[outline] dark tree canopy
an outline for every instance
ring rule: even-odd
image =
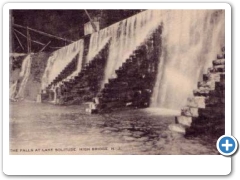
[[[84,10],[11,10],[10,15],[14,24],[18,24],[23,26],[28,27],[41,31],[73,41],[76,41],[84,36],[84,24],[90,21]],[[91,17],[91,18],[100,17],[104,23],[104,28],[114,23],[122,20],[138,13],[143,10],[87,10]],[[15,31],[13,30],[11,31],[12,43],[11,52],[27,52],[27,43],[26,38],[18,33],[20,32],[25,35],[27,34],[25,29],[14,27]],[[50,47],[62,47],[70,43],[62,40],[59,40],[38,34],[38,33],[30,31],[31,39],[46,44],[51,40],[51,44],[43,51],[52,51],[56,49]],[[36,43],[32,43],[32,52],[38,52],[44,46]],[[18,41],[18,39],[21,41],[23,48],[21,46]],[[15,34],[19,37],[17,38]]]

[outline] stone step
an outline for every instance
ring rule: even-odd
[[[139,45],[141,46],[137,46],[137,49],[132,52],[136,53],[145,53],[146,51],[147,50],[145,45]]]
[[[216,66],[209,68],[208,69],[208,73],[212,73],[221,72],[225,72],[225,65],[216,65]]]
[[[225,65],[225,59],[216,59],[218,60],[213,60],[212,64],[214,65],[212,66]]]
[[[133,63],[136,58],[132,59],[133,58],[128,58],[126,61],[127,64]]]
[[[139,50],[135,52],[135,58],[136,56],[139,60],[139,57],[141,59],[143,59],[141,58],[146,56],[146,51],[142,50]]]
[[[200,81],[202,82],[198,82],[198,88],[207,88],[213,90],[215,89],[215,81]]]
[[[138,66],[139,67],[136,62],[130,62],[132,63],[128,62],[130,63],[125,62],[127,63],[123,65],[119,68],[120,72],[123,71],[121,72],[127,73],[137,71]]]
[[[188,98],[187,102],[187,106],[189,107],[198,108],[205,108],[205,98],[207,97],[199,96],[194,96],[196,97]]]
[[[199,116],[198,112],[198,108],[189,107],[185,107],[181,109],[181,114],[182,116],[191,117],[198,117]]]
[[[130,79],[134,77],[134,78],[138,78],[139,76],[140,71],[139,71],[136,69],[132,70],[130,70],[126,72],[127,71],[118,71],[117,76],[118,79]]]
[[[221,77],[222,79],[222,74],[226,75],[225,74],[225,72],[215,72],[217,73],[213,73],[203,74],[203,81],[214,81],[218,82],[222,80]],[[224,77],[225,79],[225,76]]]
[[[125,76],[123,77],[119,77],[114,81],[109,82],[109,83],[111,86],[115,86],[115,84],[118,85],[129,85],[127,86],[131,87],[139,85],[143,85],[143,83],[148,85],[151,83],[147,81],[149,79],[143,79],[139,77],[133,76]]]
[[[122,68],[125,72],[127,69],[135,67],[135,60],[130,61],[132,62],[127,62],[127,60],[124,64],[123,62]]]
[[[112,83],[111,81],[111,85],[113,82],[113,84],[117,82],[125,82],[129,83],[129,85],[135,84],[134,83],[139,81],[140,80],[138,76],[140,75],[136,74],[133,74],[135,75],[131,75],[125,76],[127,75],[119,76],[118,76],[116,81],[114,83],[114,79]]]
[[[77,82],[74,82],[77,80],[74,79],[69,79],[68,82],[73,84]]]
[[[196,96],[202,96],[206,97],[209,96],[210,89],[195,89],[197,90],[193,90],[193,95]]]
[[[129,58],[134,59],[136,58],[136,54],[131,54],[129,57]]]
[[[221,97],[225,97],[225,89],[217,88],[215,88],[215,90],[202,89],[198,89],[194,90],[193,91],[194,96],[202,96],[206,97],[211,96]]]
[[[67,81],[62,82],[66,85],[65,86],[69,87],[70,86],[71,87],[75,85],[77,83],[74,81],[75,82]]]
[[[74,88],[78,88],[76,89],[83,88],[89,86],[89,83],[86,81],[81,81],[83,82],[79,82],[74,85]]]
[[[81,80],[82,79],[84,75],[82,73],[79,75],[74,77],[74,80],[77,81]]]
[[[192,117],[186,116],[180,116],[176,117],[176,122],[177,124],[181,124],[181,125],[190,127],[192,123]]]
[[[126,73],[127,70],[122,67],[121,67],[117,70],[115,70],[115,74],[116,73],[118,77],[124,75],[126,75],[127,71]]]

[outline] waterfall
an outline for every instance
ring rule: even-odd
[[[103,83],[107,83],[108,79],[116,77],[115,70],[117,70],[133,52],[137,47],[145,42],[150,34],[160,25],[164,26],[161,36],[162,40],[161,53],[159,60],[158,74],[151,102],[151,106],[165,108],[178,109],[184,105],[188,96],[191,96],[193,88],[196,88],[199,78],[211,65],[212,60],[216,58],[216,55],[225,42],[224,36],[225,30],[225,26],[224,22],[225,16],[224,10],[146,10],[136,15],[112,25],[98,32],[92,34],[90,41],[90,46],[88,56],[88,62],[103,48],[107,41],[111,38],[107,63],[105,70],[105,75]]]
[[[44,89],[54,80],[69,63],[73,60],[75,56],[79,53],[78,65],[77,70],[80,71],[81,69],[82,60],[82,56],[84,48],[84,43],[83,39],[80,40],[75,42],[58,50],[53,52],[53,54],[49,57],[46,68],[44,74],[42,78],[42,87],[40,88]]]
[[[86,63],[92,61],[97,54],[103,49],[106,44],[110,41],[107,60],[102,84],[107,83],[109,79],[117,77],[115,72],[139,46],[147,42],[149,37],[157,27],[162,26],[161,40],[160,52],[157,78],[151,100],[151,107],[163,108],[178,109],[185,105],[187,98],[192,95],[192,90],[197,87],[197,82],[201,76],[211,65],[212,60],[216,58],[216,55],[225,42],[225,22],[225,14],[224,10],[146,10],[136,15],[121,21],[92,34],[90,40],[88,52],[86,59]],[[79,53],[78,65],[77,70],[70,75],[67,79],[77,75],[81,70],[84,48],[84,40],[82,39],[54,52],[48,61],[47,67],[42,78],[42,89],[46,88],[73,59]]]
[[[29,54],[23,61],[20,74],[19,75],[20,82],[19,89],[16,95],[16,98],[24,98],[25,94],[25,89],[30,75],[31,67],[31,57]],[[12,85],[16,87],[12,87],[11,89],[15,89],[16,92],[17,90],[17,83]]]
[[[109,48],[109,52],[107,62],[105,69],[103,84],[109,81],[107,80],[116,76],[115,72],[126,60],[133,52],[137,47],[141,45],[154,30],[159,26],[161,22],[160,16],[159,16],[161,12],[156,10],[148,10],[140,13],[136,15],[114,24],[106,28],[94,33],[91,35],[89,52],[87,60],[90,61],[104,46],[111,38],[111,42]]]
[[[154,107],[178,109],[185,105],[187,97],[191,96],[194,88],[197,88],[197,82],[203,73],[207,73],[207,67],[211,67],[212,60],[216,59],[216,54],[220,52],[221,46],[224,46],[225,40],[225,26],[224,22],[225,18],[225,14],[223,10],[167,10],[162,12],[164,13],[164,17],[162,17],[163,26],[162,39],[162,54],[160,60],[157,79],[154,89],[151,106]]]
[[[66,78],[63,80],[68,80],[76,76],[77,76],[78,73],[81,72],[82,67],[83,63],[82,65],[83,58],[84,46],[84,41],[82,40],[78,41],[80,42],[79,49],[77,64],[77,66],[76,70],[71,73],[73,74],[71,74]]]

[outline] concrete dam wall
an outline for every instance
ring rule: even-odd
[[[83,38],[67,46],[52,53],[49,58],[43,57],[46,64],[38,67],[42,70],[37,76],[41,76],[41,85],[36,87],[34,91],[38,93],[42,102],[51,102],[57,104],[75,104],[92,101],[97,108],[102,109],[107,109],[113,107],[124,107],[128,106],[141,107],[152,107],[174,109],[179,109],[186,105],[188,97],[193,96],[193,90],[202,76],[206,71],[225,42],[225,14],[223,10],[146,10],[136,15],[119,22]],[[23,94],[24,89],[32,84],[27,85],[31,71],[29,70],[33,64],[29,59],[25,59],[22,64],[23,80],[19,81],[15,94]],[[22,95],[22,99],[28,96]],[[32,54],[30,59],[35,58]],[[37,100],[37,93],[35,97],[34,100]]]

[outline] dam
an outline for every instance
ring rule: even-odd
[[[45,149],[76,148],[76,152],[48,152],[46,153],[101,154],[218,154],[215,145],[216,139],[225,133],[225,10],[141,10],[115,22],[101,27],[101,18],[90,19],[84,26],[84,36],[52,51],[43,51],[44,47],[51,46],[47,43],[36,52],[31,52],[31,39],[28,38],[28,52],[24,54],[11,53],[10,60],[10,143],[11,149],[22,149],[41,148]],[[24,27],[13,23],[13,32],[18,33]],[[18,35],[15,39],[20,46]],[[78,149],[88,149],[88,151],[82,151]],[[47,152],[34,152],[38,154]],[[100,149],[95,151],[91,148]]]

